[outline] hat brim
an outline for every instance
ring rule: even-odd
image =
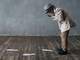
[[[48,12],[48,8],[47,10],[44,11],[46,11],[45,14],[49,13]]]

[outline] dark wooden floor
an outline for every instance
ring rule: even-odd
[[[69,49],[69,54],[65,55],[61,55],[57,54],[56,50],[54,49],[57,47],[59,47],[59,37],[53,36],[48,36],[44,37],[46,36],[43,37],[37,36],[38,37],[32,36],[33,37],[29,36],[16,36],[12,37],[8,36],[5,37],[1,36],[0,39],[0,60],[80,60],[80,36],[75,36],[69,37],[69,47],[68,51]]]

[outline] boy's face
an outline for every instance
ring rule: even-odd
[[[48,13],[46,14],[50,17],[54,16],[54,13]]]

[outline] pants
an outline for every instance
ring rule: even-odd
[[[61,48],[66,49],[68,48],[68,41],[69,29],[68,31],[63,32],[62,31],[60,35],[61,41]]]

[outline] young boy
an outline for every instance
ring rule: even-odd
[[[53,20],[57,21],[59,27],[61,34],[60,32],[61,44],[61,48],[57,49],[59,54],[63,55],[67,54],[68,44],[68,37],[70,29],[70,23],[68,17],[66,16],[61,8],[57,8],[53,5],[51,4],[47,4],[49,5],[44,6],[44,8],[46,12],[46,13],[49,17],[53,18]]]

